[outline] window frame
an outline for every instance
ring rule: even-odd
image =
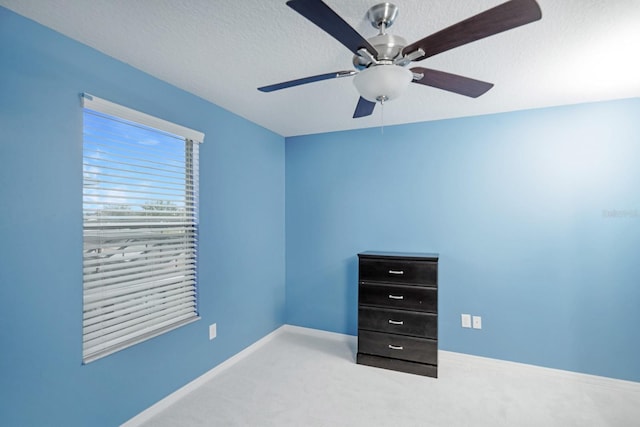
[[[176,138],[184,142],[184,204],[173,213],[149,213],[143,209],[136,212],[130,207],[124,217],[102,221],[100,208],[88,209],[89,205],[105,206],[109,203],[91,191],[96,177],[88,178],[87,141],[87,125],[83,118],[83,348],[82,361],[86,364],[200,319],[198,311],[198,290],[197,270],[199,219],[198,205],[199,183],[199,144],[205,140],[202,133],[83,92],[82,97],[83,115],[90,114],[118,122],[123,127],[128,125],[160,133],[162,137]],[[120,231],[134,235],[127,243],[157,238],[143,258],[140,254],[134,262],[116,261],[100,254],[104,248],[113,248],[114,243],[125,244],[117,240]],[[156,257],[166,253],[166,241],[175,239],[167,233],[177,233],[186,246],[180,246],[177,256],[168,263],[164,261],[174,282],[171,298],[156,278]],[[108,260],[108,274],[94,266],[102,259]],[[145,288],[144,292],[137,293],[129,286],[142,280],[147,282],[136,286]],[[172,317],[179,303],[175,301],[180,300],[182,314]],[[94,238],[103,231],[110,239]],[[159,321],[162,309],[169,321]],[[138,178],[129,178],[132,186],[139,184]],[[140,224],[126,221],[139,218],[145,222]],[[110,299],[110,293],[119,293],[118,299]],[[103,172],[99,167],[94,176],[100,177]],[[144,155],[134,161],[147,161]],[[122,136],[114,145],[115,147],[126,137]],[[128,303],[132,308],[117,308]],[[122,248],[124,260],[127,246]],[[102,275],[108,275],[110,279],[102,280]],[[170,200],[166,197],[158,202],[162,208],[162,200]],[[137,243],[131,243],[128,247],[134,247]],[[89,258],[92,267],[87,267]],[[141,277],[136,282],[132,277]],[[142,326],[150,323],[150,327]]]

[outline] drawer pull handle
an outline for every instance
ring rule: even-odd
[[[400,296],[389,294],[388,297],[389,299],[402,300],[404,299],[404,296],[400,295]]]
[[[403,346],[396,346],[389,344],[388,347],[389,349],[396,350],[403,350]]]
[[[404,273],[404,271],[402,270],[389,270],[388,273],[390,274],[399,275],[403,275]]]
[[[388,322],[389,324],[396,325],[402,325],[405,323],[402,321],[397,321],[389,319]]]

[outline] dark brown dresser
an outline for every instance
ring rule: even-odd
[[[437,377],[438,353],[438,254],[379,252],[364,252],[359,254],[358,341],[357,363],[377,367],[433,377]]]

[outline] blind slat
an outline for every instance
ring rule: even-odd
[[[157,222],[157,218],[149,217],[148,222],[142,222],[140,217],[135,218],[135,222],[130,222],[126,216],[119,224],[116,220],[111,220],[108,222],[92,221],[89,223],[85,223],[85,230],[88,231],[92,229],[102,229],[115,228],[117,233],[126,229],[137,228],[143,229],[146,228],[161,228],[166,232],[184,230],[180,227],[192,226],[194,224],[190,222],[169,221],[163,222]],[[86,217],[84,221],[88,221]]]
[[[106,349],[120,344],[129,340],[153,331],[155,329],[160,329],[171,324],[176,323],[195,316],[189,310],[185,310],[181,313],[169,313],[161,316],[142,318],[140,322],[125,330],[121,330],[110,334],[106,334],[102,337],[84,341],[83,348],[88,353],[104,351]]]
[[[160,163],[177,164],[183,164],[185,159],[185,151],[173,151],[171,158],[167,158],[165,151],[155,149],[151,146],[147,146],[141,147],[138,141],[134,139],[121,139],[115,134],[106,134],[98,127],[87,127],[85,130],[85,138],[84,145],[86,153],[117,153],[122,155],[140,157],[142,152],[147,161]],[[113,143],[115,141],[119,143],[115,147]]]
[[[170,244],[194,238],[196,229],[195,227],[187,229],[183,228],[175,228],[163,227],[160,223],[147,228],[160,228],[160,230],[144,230],[143,227],[133,228],[130,223],[128,224],[123,223],[120,229],[116,228],[108,229],[96,230],[97,224],[92,224],[85,230],[84,237],[86,241],[85,248],[91,248],[91,245],[99,244],[106,245],[118,246],[122,243],[129,245],[135,244],[139,246],[144,245]],[[124,228],[127,224],[128,228]],[[106,224],[111,226],[111,223]]]
[[[147,183],[153,183],[162,184],[168,188],[172,188],[172,186],[181,186],[182,182],[172,182],[164,180],[145,179],[144,183],[140,182],[133,185],[133,187],[145,185]],[[104,184],[118,184],[118,182],[108,180],[104,179],[97,181],[91,177],[96,176],[96,174],[84,171],[86,181],[93,185],[97,182],[100,182]],[[103,178],[127,179],[131,179],[131,176],[114,174],[106,173],[103,171],[98,175]],[[192,187],[193,185],[192,180],[187,179],[187,188]],[[156,186],[156,188],[164,188],[162,187]]]
[[[97,310],[92,311],[92,315],[83,319],[83,325],[86,332],[92,332],[93,330],[86,329],[92,326],[121,316],[144,308],[148,304],[155,304],[156,302],[169,301],[186,298],[189,298],[195,301],[195,292],[190,292],[186,293],[181,289],[175,289],[175,290],[163,292],[159,294],[155,294],[149,297],[142,303],[135,300],[113,305],[106,308],[102,308],[100,312]]]
[[[83,272],[85,275],[93,273],[99,273],[109,271],[113,271],[122,268],[133,268],[138,266],[151,265],[156,264],[161,265],[174,259],[195,259],[197,254],[195,246],[190,247],[185,247],[178,255],[174,250],[169,249],[165,252],[137,253],[116,253],[106,256],[99,254],[93,257],[87,257],[83,263]],[[126,267],[121,265],[123,260],[126,261]]]
[[[185,197],[184,188],[169,189],[165,188],[163,192],[157,191],[151,191],[147,189],[149,187],[140,187],[139,190],[137,186],[129,189],[125,192],[122,192],[122,195],[128,198],[136,197],[134,195],[149,196],[158,196],[161,198],[156,200],[162,200],[165,198],[170,197],[184,203]],[[84,195],[89,196],[99,197],[103,199],[109,196],[109,192],[116,188],[111,186],[97,187],[84,190]],[[154,205],[157,207],[166,208],[166,205],[158,204],[160,205]],[[144,205],[147,206],[155,206],[153,205]]]
[[[84,326],[84,336],[86,341],[102,335],[111,330],[126,329],[127,321],[139,319],[148,314],[157,313],[163,306],[182,309],[195,306],[195,294],[190,295],[181,295],[163,300],[157,300],[152,304],[147,304],[130,307],[129,311],[114,312],[104,316],[102,319],[92,324],[88,324]]]
[[[129,239],[118,240],[113,238],[87,237],[90,241],[85,244],[84,248],[88,256],[84,259],[90,259],[94,257],[98,259],[108,259],[111,255],[126,254],[132,254],[151,255],[155,253],[159,253],[176,250],[187,250],[195,248],[195,242],[193,238],[193,233],[183,235],[180,239],[170,239],[142,240],[140,241]],[[88,252],[96,250],[94,254],[89,254]]]
[[[161,284],[152,284],[146,287],[139,287],[134,293],[126,294],[119,296],[111,296],[109,299],[109,304],[104,304],[105,300],[98,298],[94,298],[94,302],[85,302],[85,310],[83,314],[83,319],[87,319],[102,312],[108,311],[114,306],[132,301],[136,301],[140,298],[147,298],[151,297],[162,289],[163,292],[168,292],[179,289],[183,292],[189,292],[195,283],[194,281],[187,282],[179,281],[166,281]]]
[[[100,350],[83,350],[83,363],[89,363],[116,352],[123,349],[160,335],[199,320],[199,316],[188,315],[190,316],[183,316],[182,319],[172,322],[168,322],[164,325],[145,332],[136,334],[128,339],[118,342],[117,345],[108,346]]]
[[[112,271],[107,276],[100,273],[95,274],[96,278],[92,273],[84,276],[92,276],[90,280],[85,278],[85,285],[84,289],[88,291],[95,288],[100,288],[102,293],[112,289],[113,285],[125,283],[128,288],[130,284],[138,283],[151,282],[167,278],[192,276],[191,271],[191,265],[184,264],[181,269],[172,266],[153,269],[139,272],[132,272],[124,269],[118,274]]]
[[[119,167],[112,165],[108,166],[89,163],[83,163],[83,172],[91,175],[94,177],[100,177],[101,172],[91,172],[95,170],[103,170],[108,173],[119,172],[125,172],[124,177],[131,179],[142,179],[149,178],[157,180],[164,183],[180,182],[184,181],[184,177],[164,174],[159,172],[155,173],[149,172],[145,170],[137,170],[135,165],[127,165],[130,167]]]
[[[182,259],[176,261],[160,263],[154,265],[150,263],[144,266],[117,270],[104,271],[87,274],[92,276],[91,281],[86,281],[84,288],[87,291],[94,288],[104,288],[123,283],[129,283],[136,279],[152,281],[158,278],[184,276],[190,275],[191,270],[195,262],[195,259]]]
[[[124,316],[102,323],[99,328],[94,327],[92,332],[88,331],[89,328],[85,328],[83,338],[87,344],[94,340],[100,340],[109,339],[113,337],[126,335],[133,330],[139,330],[141,325],[146,325],[152,320],[160,318],[165,319],[173,313],[185,314],[193,309],[194,302],[178,300],[180,303],[168,304],[162,304],[158,306],[153,306],[146,310],[142,310],[135,312],[133,316]]]
[[[128,270],[135,268],[156,265],[154,264],[161,265],[176,260],[184,261],[194,259],[195,251],[184,252],[186,251],[173,251],[171,252],[163,252],[156,254],[149,254],[149,255],[128,261],[126,268]],[[93,259],[90,264],[86,262],[83,263],[83,274],[91,273],[95,274],[100,273],[104,273],[112,271],[117,271],[121,269],[120,260],[111,260],[107,258]]]
[[[152,281],[147,278],[132,280],[128,283],[123,284],[122,282],[108,283],[101,287],[85,287],[85,294],[83,300],[86,303],[91,303],[101,301],[107,306],[112,298],[115,302],[120,297],[127,297],[134,298],[136,292],[153,289],[157,286],[161,286],[165,284],[178,283],[184,283],[193,281],[195,274],[167,274],[154,277]]]

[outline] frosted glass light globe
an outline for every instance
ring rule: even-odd
[[[413,78],[413,74],[410,70],[396,65],[374,65],[362,71],[355,76],[353,82],[361,96],[365,99],[372,102],[391,100],[401,95]]]

